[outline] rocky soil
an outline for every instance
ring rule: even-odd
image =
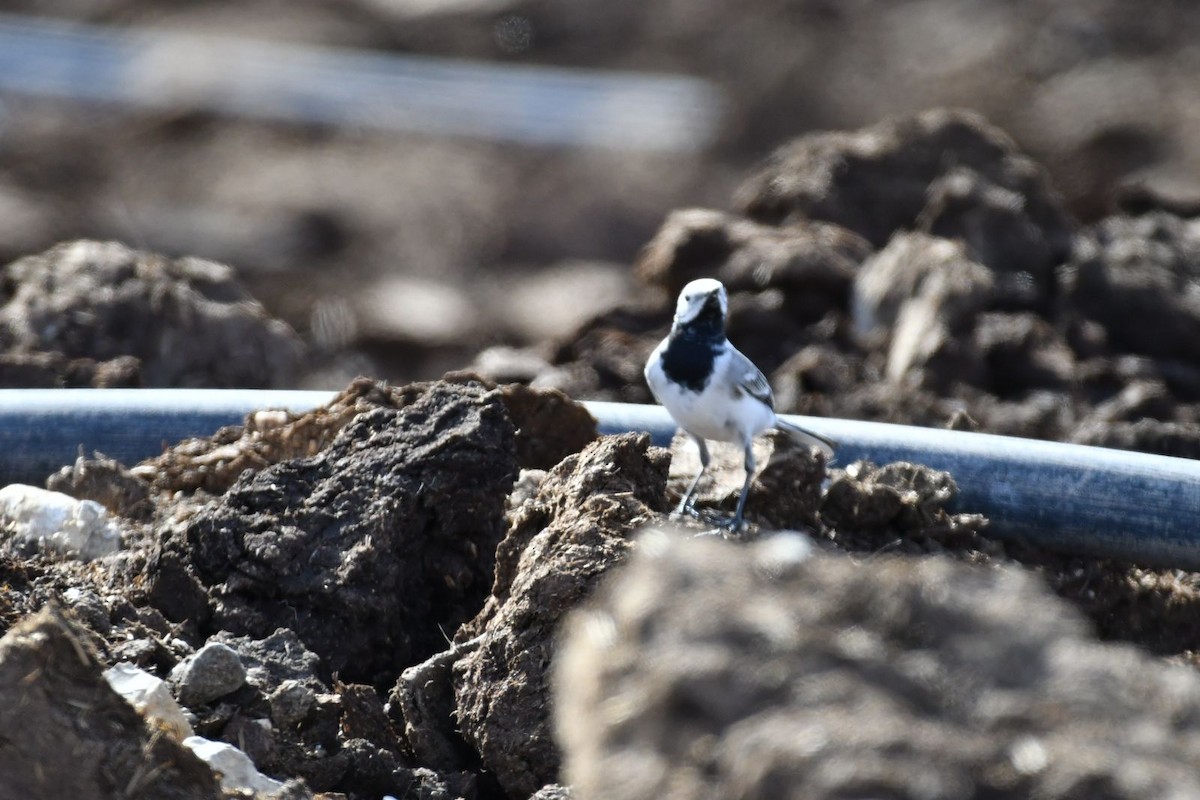
[[[85,561],[14,534],[0,549],[0,690],[10,714],[0,755],[1,795],[238,797],[226,766],[219,786],[185,734],[234,745],[258,770],[241,785],[263,797],[433,798],[722,797],[1137,798],[1196,794],[1200,582],[1196,574],[1051,553],[989,539],[983,516],[947,510],[957,491],[952,476],[909,463],[829,465],[780,436],[764,436],[744,536],[725,542],[700,522],[676,531],[666,516],[691,474],[686,442],[659,449],[643,434],[597,437],[595,422],[571,397],[647,401],[640,365],[668,324],[673,293],[692,276],[716,275],[731,288],[730,337],[770,374],[781,410],[963,428],[1194,455],[1199,437],[1200,228],[1181,208],[1150,202],[1090,224],[1077,222],[1045,169],[978,114],[936,109],[858,130],[801,137],[761,161],[724,208],[684,208],[667,216],[630,271],[643,296],[531,348],[481,351],[469,370],[401,387],[359,378],[327,406],[301,415],[267,410],[133,466],[87,454],[46,481],[49,488],[102,506],[118,530],[121,550]],[[0,333],[15,385],[286,385],[313,365],[309,342],[257,305],[226,267],[87,241],[60,245],[5,268]],[[165,682],[143,724],[104,678],[116,664],[132,665]],[[741,478],[738,460],[721,453],[700,504],[727,513]]]
[[[1193,722],[1200,704],[1200,677],[1187,662],[1197,646],[1192,576],[1006,547],[987,538],[984,517],[944,510],[956,493],[952,476],[906,463],[831,468],[781,434],[766,437],[749,507],[752,527],[729,543],[699,522],[680,532],[666,515],[689,478],[687,442],[662,450],[638,433],[596,438],[594,423],[562,394],[515,385],[494,386],[466,373],[400,388],[360,379],[325,407],[300,415],[258,413],[213,438],[186,441],[131,469],[83,457],[52,481],[59,490],[104,501],[120,527],[124,549],[88,562],[12,542],[1,551],[0,683],[15,748],[0,784],[25,796],[54,797],[64,786],[92,797],[118,797],[130,785],[157,797],[234,797],[180,741],[184,732],[234,745],[274,782],[259,797],[456,798],[776,796],[781,785],[800,786],[805,797],[840,797],[850,790],[939,797],[1073,797],[1101,786],[1110,798],[1192,792]],[[105,669],[121,663],[160,677],[184,714],[145,725],[105,681]],[[727,514],[742,477],[735,457],[719,451],[700,506]],[[543,431],[578,443],[547,471],[522,455],[516,441]],[[77,708],[119,709],[120,725],[91,722]],[[69,777],[52,768],[65,753],[76,753]],[[521,418],[531,399],[555,412]]]

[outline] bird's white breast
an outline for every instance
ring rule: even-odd
[[[720,353],[715,360],[713,375],[699,392],[693,392],[669,380],[662,369],[661,355],[667,344],[664,340],[649,359],[645,371],[646,380],[655,397],[682,428],[690,434],[706,439],[746,444],[758,433],[773,426],[775,419],[773,410],[734,385],[721,379],[728,369],[730,357],[728,348]]]

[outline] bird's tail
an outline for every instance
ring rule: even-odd
[[[832,460],[837,446],[836,442],[826,437],[803,428],[778,417],[776,421],[777,427],[798,442],[812,447],[816,447],[823,452],[827,460]]]

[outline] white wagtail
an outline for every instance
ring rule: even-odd
[[[804,444],[819,448],[831,459],[835,442],[785,421],[774,412],[772,391],[763,373],[725,338],[725,326],[728,302],[725,287],[715,279],[697,279],[685,285],[678,299],[670,333],[651,354],[643,372],[651,391],[675,421],[698,444],[701,467],[675,513],[695,515],[694,494],[710,460],[705,439],[738,443],[744,450],[745,480],[734,516],[726,524],[735,531],[743,526],[743,513],[755,466],[751,439],[768,428],[778,428]]]

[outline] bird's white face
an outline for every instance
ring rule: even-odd
[[[692,281],[683,288],[678,299],[674,319],[675,324],[685,324],[694,319],[704,307],[709,298],[715,295],[719,303],[722,318],[726,317],[728,304],[726,290],[721,282],[711,278],[704,278]]]

